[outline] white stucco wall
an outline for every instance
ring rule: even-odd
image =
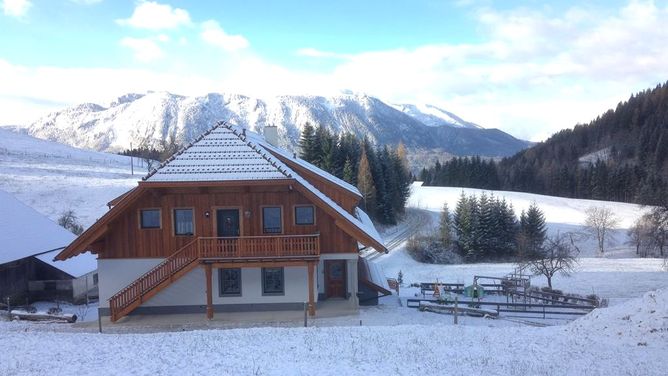
[[[308,272],[306,267],[284,267],[284,295],[271,295],[263,296],[262,291],[262,277],[260,268],[243,268],[241,272],[242,273],[241,296],[232,297],[232,296],[221,297],[219,293],[219,274],[218,270],[214,269],[213,304],[247,304],[270,303],[302,303],[308,301]]]
[[[219,293],[219,274],[217,269],[213,270],[212,286],[213,304],[259,304],[282,303],[302,303],[308,300],[307,267],[284,267],[285,290],[284,295],[271,295],[263,296],[262,291],[261,268],[242,268],[242,297],[221,297]],[[113,260],[99,260],[98,270],[99,276],[100,306],[104,308],[108,307],[108,299],[127,285],[162,261],[161,259],[115,259]],[[148,307],[164,306],[201,305],[206,305],[206,288],[205,273],[203,267],[197,267],[142,305]]]
[[[109,308],[108,299],[130,283],[155,266],[164,259],[152,258],[150,259],[98,259],[98,274],[100,307],[105,308]]]

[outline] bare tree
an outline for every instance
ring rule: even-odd
[[[69,210],[64,211],[61,215],[58,220],[58,224],[63,227],[67,229],[76,235],[80,235],[84,230],[82,224],[78,223],[78,219],[73,210],[69,209]]]
[[[598,250],[603,255],[605,246],[606,238],[611,230],[619,224],[619,219],[616,217],[611,209],[606,207],[590,207],[585,210],[586,215],[585,224],[588,232],[596,237],[598,244]]]
[[[528,268],[536,275],[542,275],[546,277],[549,289],[552,289],[552,279],[557,273],[566,276],[570,275],[577,263],[577,256],[579,252],[570,234],[558,235],[547,238],[541,251],[539,258],[527,261],[519,267]]]

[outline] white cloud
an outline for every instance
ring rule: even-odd
[[[25,16],[30,8],[32,7],[32,3],[27,0],[3,0],[2,3],[3,13],[8,16],[20,18]]]
[[[69,0],[70,2],[78,4],[87,5],[91,5],[99,3],[103,1],[104,0]]]
[[[163,58],[165,55],[161,48],[153,38],[136,38],[126,37],[120,40],[120,45],[129,48],[133,50],[135,59],[141,62],[151,62]],[[156,39],[163,41],[160,36]]]
[[[408,49],[397,49],[350,54],[341,54],[307,47],[296,52],[300,56],[332,59],[333,68],[326,72],[302,71],[274,64],[253,54],[246,39],[239,35],[227,35],[216,21],[203,22],[200,37],[205,41],[229,51],[245,49],[243,53],[227,54],[221,59],[214,54],[205,59],[198,53],[174,56],[167,71],[154,72],[145,70],[31,68],[0,64],[0,75],[3,79],[0,96],[16,98],[36,96],[38,100],[74,103],[107,99],[130,91],[165,90],[190,95],[214,90],[261,96],[284,94],[332,94],[344,89],[367,93],[392,102],[430,102],[486,127],[500,128],[518,137],[539,140],[562,128],[589,121],[634,93],[668,80],[668,29],[663,25],[668,16],[668,6],[660,7],[650,1],[632,1],[622,8],[612,11],[589,7],[575,7],[559,13],[547,8],[536,10],[519,9],[499,11],[487,7],[474,10],[473,16],[478,23],[482,42],[462,44],[437,44]],[[179,36],[165,38],[159,35],[149,38],[127,38],[123,45],[135,51],[137,60],[152,61],[166,55],[161,39],[193,51],[198,47]],[[6,123],[14,107],[0,103],[0,108],[11,108],[0,113],[0,124]],[[4,77],[10,77],[11,84],[5,84]],[[93,91],[90,82],[97,82]]]
[[[117,96],[132,92],[144,92],[148,90],[169,91],[186,95],[200,95],[220,89],[210,78],[181,72],[171,73],[157,72],[152,69],[72,68],[64,68],[48,66],[30,67],[15,65],[0,59],[0,75],[3,79],[0,91],[0,124],[25,124],[33,121],[44,112],[59,109],[66,105],[88,102],[105,103]]]
[[[322,82],[369,93],[394,102],[431,101],[467,119],[489,127],[498,127],[518,136],[538,140],[560,129],[590,120],[635,92],[664,81],[668,78],[668,29],[663,25],[668,17],[668,7],[658,8],[653,1],[632,1],[626,6],[613,12],[590,8],[572,8],[558,15],[546,8],[539,11],[523,9],[500,11],[483,7],[474,13],[485,39],[482,43],[425,45],[417,48],[367,52],[346,56]],[[300,55],[327,58],[341,55],[313,49],[302,49]]]
[[[247,39],[240,35],[231,35],[226,33],[216,21],[212,20],[209,20],[202,23],[200,36],[208,44],[219,47],[227,51],[235,51],[247,48],[250,45]]]
[[[142,1],[137,4],[131,17],[127,19],[120,19],[115,21],[120,25],[143,29],[155,30],[168,29],[173,29],[183,25],[189,25],[192,23],[189,14],[185,9],[175,8],[167,4],[161,4],[151,1]]]
[[[326,51],[319,50],[314,48],[302,48],[295,51],[298,56],[312,57],[315,58],[328,58],[347,59],[352,56],[348,54],[342,54]]]

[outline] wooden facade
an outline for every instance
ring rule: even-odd
[[[107,225],[108,229],[97,250],[98,258],[163,258],[168,257],[194,239],[216,237],[217,222],[216,209],[238,209],[240,216],[240,237],[255,237],[271,235],[263,233],[262,222],[262,208],[268,206],[282,208],[282,233],[277,235],[306,235],[319,234],[321,253],[357,253],[357,241],[337,226],[335,220],[321,208],[315,205],[289,184],[266,186],[189,187],[179,188],[151,188],[142,193],[138,199]],[[193,210],[195,233],[191,236],[174,235],[174,220],[173,209],[184,208]],[[160,209],[161,219],[161,228],[141,229],[139,221],[141,209]],[[311,225],[295,225],[295,206],[313,205],[315,212],[315,223]]]
[[[109,298],[109,306],[112,322],[125,316],[180,278],[200,267],[204,268],[207,316],[213,316],[212,289],[213,269],[226,268],[246,269],[303,267],[307,275],[299,277],[298,286],[308,285],[308,307],[311,314],[315,314],[316,285],[316,269],[322,258],[340,259],[327,263],[330,273],[327,280],[332,285],[331,296],[347,299],[356,294],[347,290],[348,284],[357,284],[347,280],[346,260],[356,260],[359,243],[385,253],[386,249],[371,223],[358,218],[356,208],[361,196],[354,188],[314,166],[309,168],[301,161],[289,158],[273,147],[264,148],[243,130],[222,122],[198,138],[187,148],[172,156],[135,188],[110,202],[108,212],[55,258],[63,260],[89,250],[98,255],[98,259],[110,264],[129,261],[136,264],[157,259],[161,260]],[[298,208],[301,215],[298,222],[296,212]],[[310,210],[304,208],[313,207],[313,219]],[[142,225],[142,214],[147,215]]]

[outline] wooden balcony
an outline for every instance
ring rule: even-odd
[[[256,236],[248,237],[202,237],[198,239],[199,258],[206,260],[230,260],[253,259],[290,258],[307,258],[318,257],[320,253],[320,241],[318,233],[311,235]]]

